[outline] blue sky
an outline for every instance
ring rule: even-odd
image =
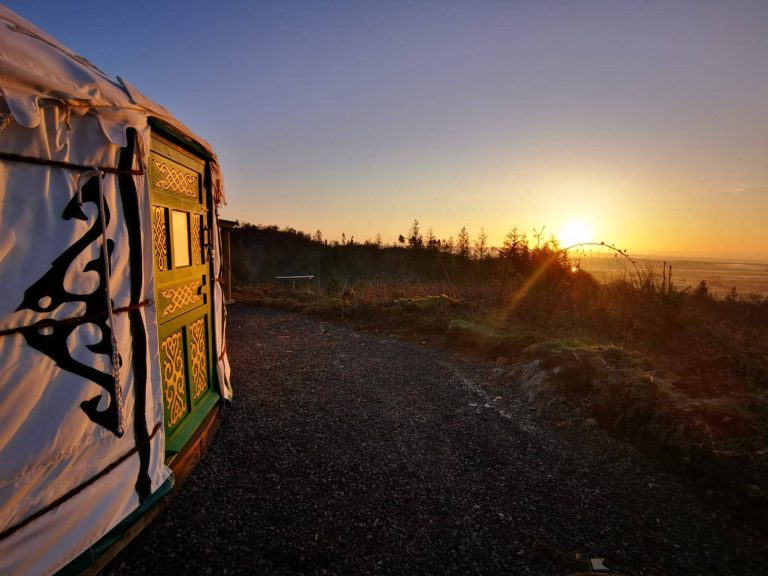
[[[465,224],[474,236],[482,226],[495,244],[512,225],[560,233],[580,221],[595,239],[619,243],[635,252],[768,258],[768,113],[768,1],[618,1],[454,2],[450,1],[376,2],[80,2],[24,0],[5,4],[111,74],[123,76],[213,144],[222,160],[229,201],[224,217],[322,232],[331,237],[396,239],[415,217],[441,237],[453,236]]]

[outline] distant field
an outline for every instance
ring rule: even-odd
[[[681,258],[638,257],[634,259],[640,270],[646,270],[650,267],[660,273],[664,262],[668,266],[672,265],[672,283],[679,288],[694,287],[702,280],[706,280],[711,293],[719,295],[725,294],[735,285],[738,294],[744,296],[750,294],[768,295],[768,262],[759,262]],[[575,254],[571,255],[574,260],[580,261],[581,267],[601,280],[618,279],[635,273],[633,265],[626,259],[609,255],[597,255],[588,253],[581,256]]]

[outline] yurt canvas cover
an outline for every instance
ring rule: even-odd
[[[224,199],[218,162],[209,145],[122,79],[112,79],[7,8],[0,6],[0,371],[0,574],[48,574],[60,570],[169,485],[171,473],[165,464],[167,444],[185,436],[181,429],[194,425],[194,411],[213,398],[230,399],[229,371],[224,342],[224,321],[216,209]]]

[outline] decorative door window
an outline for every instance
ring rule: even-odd
[[[173,259],[175,267],[182,267],[190,265],[190,246],[189,223],[189,216],[187,212],[176,210],[172,210]]]

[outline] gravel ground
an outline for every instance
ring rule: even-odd
[[[229,346],[236,397],[210,450],[168,509],[107,567],[106,574],[527,574],[558,575],[586,571],[574,557],[603,558],[612,572],[636,575],[699,574],[768,574],[767,543],[745,529],[738,531],[695,499],[678,480],[665,474],[637,452],[597,430],[582,427],[558,429],[516,395],[507,371],[486,363],[463,360],[448,352],[368,332],[358,332],[301,315],[239,304],[230,308]]]

